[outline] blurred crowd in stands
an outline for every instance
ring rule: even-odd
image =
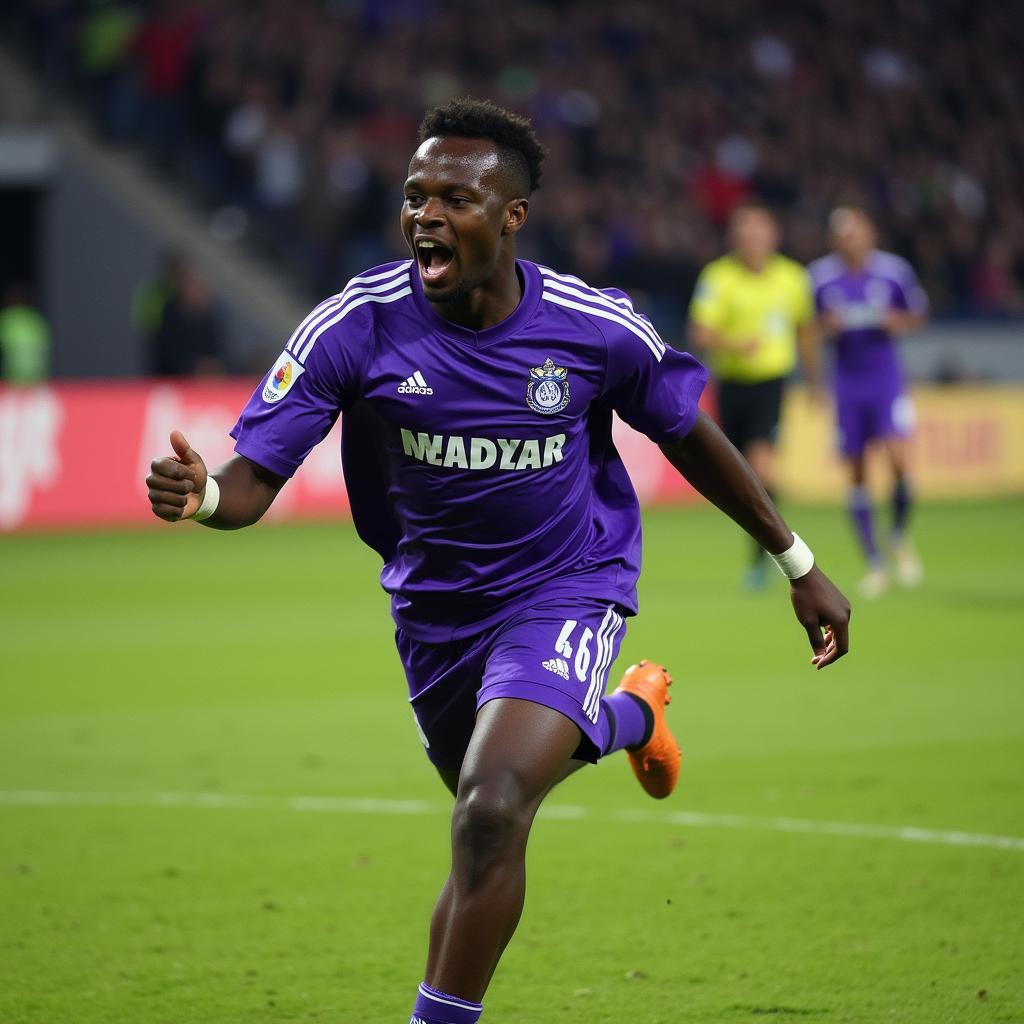
[[[282,259],[314,296],[337,290],[347,275],[406,253],[396,227],[401,185],[422,111],[453,94],[483,95],[532,116],[551,153],[523,243],[523,253],[589,279],[645,292],[655,314],[680,321],[698,268],[723,251],[723,225],[736,202],[756,196],[779,210],[788,253],[805,262],[823,254],[827,211],[839,200],[864,202],[877,213],[885,244],[915,264],[937,315],[1003,317],[1024,315],[1024,6],[983,0],[578,0],[495,4],[477,0],[169,0],[8,0],[8,29],[19,33],[41,75],[87,104],[98,130],[111,142],[142,146],[156,167],[193,187],[213,213],[211,226],[226,237],[248,236]]]

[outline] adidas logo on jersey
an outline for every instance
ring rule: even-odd
[[[561,658],[553,658],[542,662],[542,667],[558,675],[565,680],[569,680],[569,667],[566,660]]]
[[[429,395],[433,395],[433,389],[428,386],[421,372],[418,370],[397,387],[398,394]]]

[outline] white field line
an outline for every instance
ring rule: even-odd
[[[41,790],[0,790],[0,806],[195,808],[224,809],[259,809],[395,816],[446,815],[450,808],[442,804],[416,800],[314,796],[268,796],[203,792],[84,792]],[[764,817],[687,811],[625,810],[600,810],[578,805],[550,804],[542,808],[540,817],[557,820],[595,819],[625,824],[646,823],[689,827],[787,833],[799,833],[890,840],[945,846],[965,846],[1024,851],[1024,837],[1019,837],[927,829],[913,826],[891,826],[778,817]]]

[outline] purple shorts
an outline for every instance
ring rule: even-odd
[[[907,436],[913,428],[914,414],[913,404],[909,396],[903,393],[888,393],[880,395],[863,395],[838,393],[836,402],[839,450],[846,457],[860,457],[870,441],[878,439]]]
[[[476,636],[442,643],[421,642],[398,627],[395,640],[409,685],[410,701],[428,758],[439,768],[460,770],[474,727],[477,710],[492,699],[509,697],[530,701],[556,710],[577,724],[583,736],[575,757],[593,762],[600,756],[600,700],[626,628],[621,608],[589,598],[566,598],[538,603],[511,615],[506,621]]]

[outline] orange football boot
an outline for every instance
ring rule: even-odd
[[[673,792],[679,778],[682,756],[679,746],[665,721],[665,706],[672,701],[667,689],[673,682],[665,668],[645,660],[628,668],[615,692],[627,692],[644,701],[652,711],[654,726],[649,742],[640,747],[626,750],[633,771],[646,792],[655,799],[663,799]]]

